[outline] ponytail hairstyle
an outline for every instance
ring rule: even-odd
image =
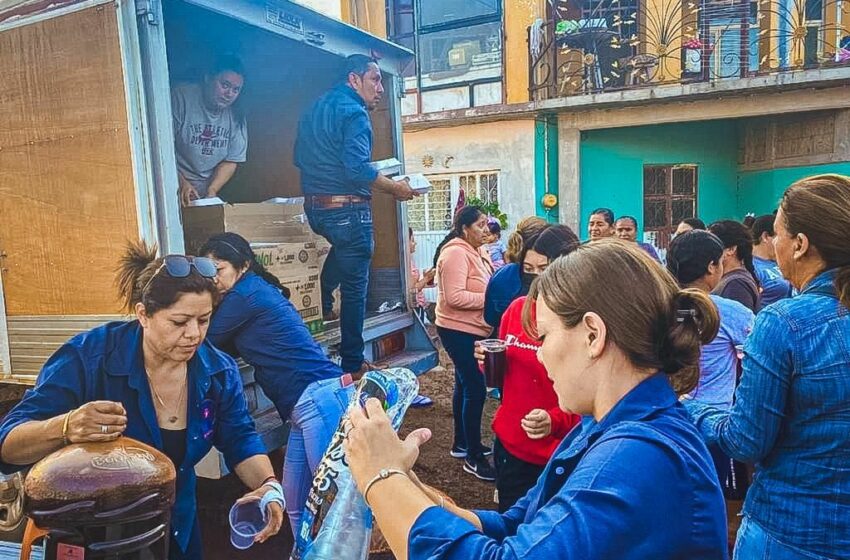
[[[522,263],[521,255],[528,240],[542,232],[548,225],[544,219],[536,216],[531,216],[523,219],[518,223],[515,231],[510,234],[507,243],[507,249],[504,256],[506,263]]]
[[[787,230],[793,236],[800,234],[805,235],[826,264],[826,269],[836,269],[834,285],[839,301],[850,310],[850,244],[847,240],[847,233],[850,229],[850,177],[834,174],[825,174],[810,177],[800,180],[790,186],[783,195],[780,205]]]
[[[643,250],[634,245],[607,239],[579,246],[567,255],[554,261],[532,286],[523,311],[524,328],[532,336],[537,336],[532,317],[534,301],[539,298],[560,318],[567,329],[579,324],[586,313],[593,312],[599,315],[606,325],[609,342],[621,350],[635,367],[660,370],[666,374],[674,390],[679,394],[687,393],[697,386],[701,345],[710,342],[716,335],[719,328],[719,317],[716,307],[707,294],[695,289],[680,289],[674,278]]]
[[[143,241],[128,243],[124,254],[120,259],[115,282],[125,311],[133,313],[137,303],[143,303],[147,315],[152,315],[158,311],[169,308],[185,293],[209,293],[214,306],[218,301],[219,293],[212,279],[202,276],[193,266],[188,276],[178,278],[172,277],[164,266],[164,259],[157,256],[157,245],[148,245]]]
[[[264,266],[257,261],[248,241],[238,234],[231,232],[226,232],[210,237],[199,251],[201,255],[211,257],[217,260],[229,262],[238,271],[247,265],[249,270],[264,280],[273,287],[280,291],[288,299],[290,295],[290,290],[281,284],[279,279],[268,271]]]
[[[437,247],[433,260],[433,266],[436,267],[442,248],[451,240],[462,237],[464,227],[470,227],[481,217],[482,212],[478,207],[466,205],[456,212],[453,222],[452,228],[448,234]]]
[[[750,227],[752,234],[754,245],[760,245],[762,241],[762,235],[767,234],[769,238],[775,236],[774,226],[775,216],[774,214],[765,214],[754,219],[753,223]]]
[[[670,243],[667,254],[667,269],[678,281],[682,286],[686,286],[705,276],[708,272],[709,265],[713,263],[719,263],[722,258],[724,247],[720,239],[710,232],[703,230],[691,230],[674,238]]]
[[[733,220],[723,220],[712,223],[707,229],[720,239],[725,249],[734,247],[736,250],[736,255],[742,262],[744,266],[750,273],[757,285],[760,285],[760,283],[753,264],[753,240],[751,231],[741,223]]]

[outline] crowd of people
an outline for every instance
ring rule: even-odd
[[[413,472],[419,448],[431,435],[422,428],[399,440],[380,403],[371,398],[345,421],[345,454],[355,481],[397,558],[468,559],[619,558],[720,559],[728,557],[726,495],[743,487],[746,498],[734,553],[735,559],[850,559],[850,242],[850,177],[822,175],[800,180],[786,190],[775,212],[750,221],[683,219],[664,250],[638,240],[638,220],[603,207],[590,212],[585,243],[571,228],[534,217],[521,220],[502,245],[503,228],[476,206],[461,206],[428,271],[410,271],[419,312],[427,305],[418,293],[433,282],[437,287],[435,330],[454,368],[453,418],[454,440],[449,452],[471,476],[496,483],[498,511],[467,511],[451,504]],[[404,202],[416,195],[407,183],[381,177],[370,164],[371,127],[368,115],[383,95],[378,63],[367,56],[349,58],[344,81],[324,95],[301,118],[294,160],[301,169],[308,222],[333,245],[322,275],[323,297],[341,288],[341,365],[332,362],[313,338],[278,280],[257,262],[248,240],[232,232],[210,237],[197,256],[161,255],[143,242],[129,246],[119,269],[119,287],[132,321],[109,323],[73,338],[46,362],[36,385],[0,423],[0,470],[19,471],[68,444],[115,441],[122,433],[161,449],[178,468],[170,558],[201,559],[203,547],[196,512],[194,467],[214,444],[249,490],[243,499],[266,503],[266,527],[255,537],[260,543],[281,530],[285,511],[295,535],[312,478],[351,397],[357,377],[373,366],[364,360],[363,317],[373,243],[370,197],[376,188]],[[217,152],[182,156],[180,186],[184,200],[217,194],[244,158],[247,137],[237,135],[239,117],[229,109],[241,90],[243,73],[236,60],[224,60],[198,85],[175,90],[175,134],[186,150],[204,130],[191,124],[199,105],[222,121],[231,144],[215,144]],[[281,482],[277,479],[249,414],[235,356],[254,367],[256,380],[291,427]],[[504,379],[490,443],[481,438],[486,393],[482,340],[496,337],[506,345]]]
[[[726,498],[746,495],[734,553],[735,559],[850,559],[850,441],[845,428],[850,425],[850,246],[844,233],[850,225],[850,177],[823,175],[800,180],[785,191],[776,212],[742,222],[721,219],[707,225],[695,216],[679,223],[664,252],[637,240],[638,220],[600,207],[589,214],[587,242],[581,243],[570,228],[533,218],[522,220],[509,238],[504,267],[494,272],[484,246],[487,216],[468,206],[456,213],[453,230],[435,254],[437,331],[455,367],[453,457],[464,458],[463,470],[497,485],[498,511],[468,511],[448,504],[413,473],[419,447],[431,434],[419,429],[400,441],[372,403],[350,419],[346,448],[352,472],[398,558],[724,558],[728,557]],[[504,384],[493,422],[494,446],[481,441],[481,410],[485,397],[482,338],[499,337],[507,346]],[[372,485],[381,468],[402,474]]]

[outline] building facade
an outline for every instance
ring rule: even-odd
[[[663,249],[679,219],[696,215],[707,221],[771,212],[783,190],[794,180],[818,172],[850,173],[850,2],[843,0],[498,0],[343,0],[342,14],[354,23],[384,26],[388,37],[416,52],[417,64],[405,70],[405,148],[408,171],[425,173],[435,181],[435,192],[411,207],[411,223],[422,232],[443,232],[459,188],[495,197],[512,222],[536,213],[572,226],[584,238],[588,211],[601,206],[638,218],[642,235]],[[545,193],[558,197],[554,209],[542,205]]]

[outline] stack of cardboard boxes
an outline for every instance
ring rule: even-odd
[[[209,206],[189,207],[184,210],[184,229],[187,253],[195,254],[210,236],[224,232],[234,232],[249,240],[258,261],[281,281],[291,292],[290,299],[312,333],[317,334],[323,330],[323,324],[320,279],[321,270],[330,247],[326,240],[312,232],[304,214],[302,198],[278,199],[263,203],[228,204]]]

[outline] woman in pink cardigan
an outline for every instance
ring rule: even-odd
[[[465,458],[463,470],[483,480],[495,481],[495,470],[486,457],[493,452],[481,443],[481,422],[486,393],[485,381],[474,356],[474,343],[490,335],[491,327],[483,320],[483,313],[486,287],[493,270],[489,262],[479,250],[490,235],[486,216],[478,208],[466,206],[456,214],[451,232],[437,249],[436,273],[438,288],[436,311],[437,331],[444,347],[455,366],[455,385],[453,397],[454,441],[450,454],[457,458]]]

